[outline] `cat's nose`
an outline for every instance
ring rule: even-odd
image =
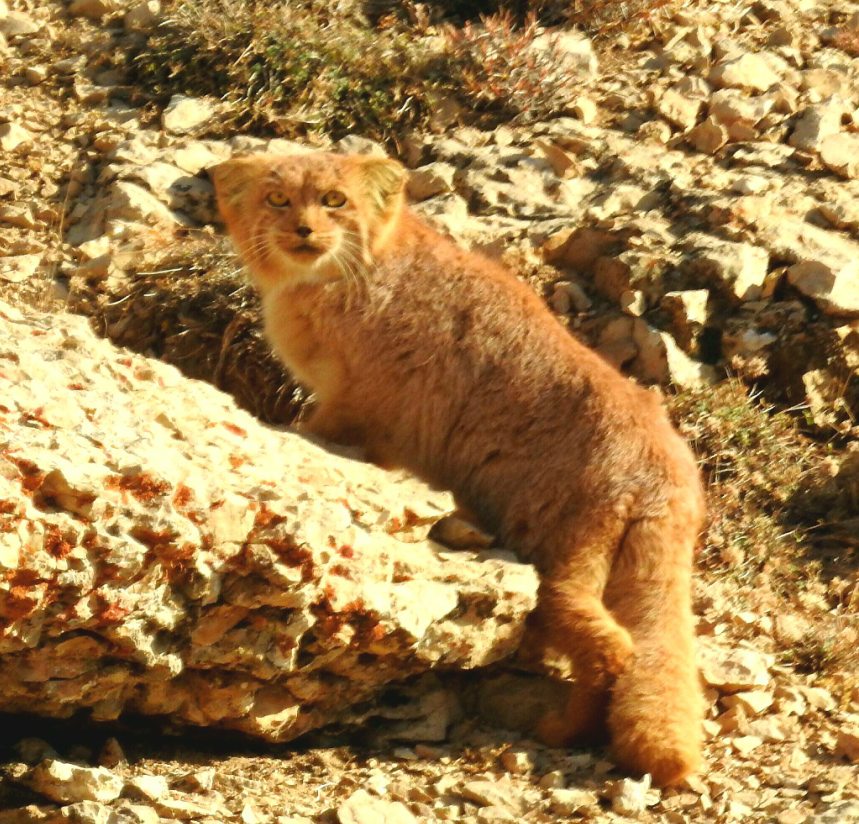
[[[297,226],[296,232],[301,238],[306,238],[312,234],[312,230],[309,226],[303,225]]]

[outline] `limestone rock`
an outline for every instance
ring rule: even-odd
[[[510,782],[503,779],[499,780],[479,780],[466,782],[459,791],[464,797],[483,806],[490,806],[520,812],[521,810],[520,800],[514,796]]]
[[[569,817],[578,814],[588,817],[588,811],[593,811],[598,808],[598,800],[595,792],[579,789],[570,789],[556,788],[550,792],[550,801],[553,812],[560,816]]]
[[[815,301],[827,314],[846,317],[859,317],[859,260],[854,260],[852,264],[848,264],[836,270],[828,263],[820,261],[804,261],[789,267],[787,271],[788,279],[798,290]]]
[[[181,222],[180,217],[165,205],[155,196],[144,188],[132,182],[120,180],[114,183],[110,190],[108,201],[106,205],[105,216],[108,221],[116,221],[149,224],[177,225]]]
[[[705,273],[713,283],[742,301],[755,300],[760,298],[762,288],[768,272],[769,256],[766,249],[747,243],[740,243],[720,239],[710,235],[696,234],[687,239],[691,250],[691,265],[694,270]]]
[[[638,356],[633,365],[633,373],[643,381],[664,384],[670,383],[678,387],[691,388],[698,388],[712,384],[715,379],[715,373],[712,367],[693,360],[681,349],[671,335],[652,328],[643,319],[636,319],[633,328],[633,340],[638,349]]]
[[[725,145],[729,138],[728,130],[713,118],[709,117],[687,133],[686,138],[690,144],[703,153],[714,154]]]
[[[5,152],[20,152],[25,150],[32,142],[33,137],[28,130],[16,123],[12,122],[0,124],[0,148]]]
[[[149,31],[156,25],[161,14],[161,4],[160,0],[140,0],[129,7],[124,16],[123,21],[124,28],[128,31],[137,32],[144,32]]]
[[[34,768],[29,780],[30,786],[37,792],[55,801],[68,803],[82,801],[109,802],[118,798],[124,787],[123,780],[110,771],[102,767],[90,768],[57,760],[46,760]]]
[[[762,653],[750,648],[725,649],[714,644],[702,642],[698,646],[699,667],[705,682],[723,692],[732,693],[764,687],[770,685],[769,667],[773,664],[772,656]]]
[[[762,96],[748,97],[736,89],[724,89],[715,92],[708,101],[708,114],[717,122],[728,127],[737,122],[743,122],[754,127],[772,110],[775,100],[770,96]]]
[[[838,134],[841,130],[841,119],[844,112],[844,106],[830,103],[809,106],[803,111],[789,140],[790,145],[805,151],[818,151],[826,138]]]
[[[708,320],[708,304],[710,296],[709,290],[705,289],[667,291],[660,304],[661,308],[668,314],[671,324],[670,330],[679,345],[688,353],[694,353],[697,348],[697,340]]]
[[[456,170],[450,163],[436,162],[410,171],[407,187],[408,196],[413,201],[422,201],[434,196],[452,191],[454,177]]]
[[[18,283],[29,279],[37,272],[43,257],[40,253],[0,257],[0,280],[14,283]]]
[[[852,317],[859,316],[859,243],[836,232],[820,228],[793,216],[775,213],[758,226],[758,239],[774,257],[794,263],[787,270],[788,279],[798,290],[815,301],[825,313],[837,316]]]
[[[747,716],[751,716],[758,715],[764,712],[772,706],[774,699],[773,693],[768,691],[760,690],[750,690],[752,691],[738,692],[725,698],[721,701],[727,708],[737,707],[741,708]]]
[[[355,792],[337,808],[337,816],[340,824],[416,824],[417,819],[402,802],[390,801],[371,796],[366,790],[360,789]]]
[[[825,165],[840,176],[851,179],[859,178],[859,134],[852,134],[841,133],[831,135],[823,139],[820,144],[820,157]]]
[[[285,740],[344,716],[354,704],[371,701],[385,685],[444,663],[445,668],[482,666],[513,652],[537,595],[534,569],[499,553],[446,552],[425,538],[432,522],[452,508],[449,495],[432,492],[412,479],[331,454],[297,435],[265,428],[211,386],[183,378],[174,368],[115,348],[94,336],[85,318],[20,311],[0,303],[0,338],[16,341],[14,352],[0,355],[0,501],[0,710],[58,716],[88,709],[97,720],[115,718],[124,711],[171,716],[178,723],[230,727],[272,740]]]
[[[657,107],[660,113],[668,122],[681,129],[685,130],[689,129],[695,125],[703,105],[703,101],[685,96],[674,89],[668,89],[659,100]]]
[[[771,62],[759,53],[748,52],[735,57],[725,59],[716,64],[710,74],[710,81],[719,88],[730,87],[764,92],[779,82],[781,77],[772,67]]]
[[[7,37],[21,37],[37,33],[41,28],[41,24],[24,12],[15,10],[7,12],[5,15],[0,15],[0,35]]]
[[[201,129],[215,117],[216,109],[212,102],[206,99],[189,97],[182,95],[174,95],[162,113],[162,126],[168,133],[180,135],[192,133]]]

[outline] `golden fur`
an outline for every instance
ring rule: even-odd
[[[562,746],[608,727],[615,759],[631,772],[650,772],[658,784],[675,783],[700,764],[702,699],[695,663],[690,587],[693,550],[703,519],[702,493],[694,457],[670,424],[658,399],[626,378],[575,339],[555,319],[531,289],[493,261],[461,249],[418,219],[404,204],[405,169],[388,159],[316,153],[292,156],[254,155],[229,161],[212,170],[222,216],[262,296],[266,330],[275,349],[296,378],[314,391],[317,403],[308,428],[323,438],[364,446],[373,461],[406,467],[434,484],[454,490],[456,497],[507,545],[535,563],[541,574],[540,602],[528,642],[570,657],[577,678],[566,707],[542,720],[538,733],[549,743]]]

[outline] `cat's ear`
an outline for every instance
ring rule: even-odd
[[[367,157],[360,160],[360,170],[369,199],[379,214],[385,214],[401,202],[406,183],[407,173],[404,167],[396,161],[387,158]]]
[[[257,159],[252,157],[237,157],[208,168],[207,172],[214,185],[218,204],[222,211],[236,208],[243,196],[248,185],[259,172]]]

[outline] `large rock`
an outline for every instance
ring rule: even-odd
[[[0,339],[15,342],[0,348],[0,711],[65,716],[86,708],[98,719],[113,719],[125,711],[169,715],[179,722],[235,728],[270,739],[285,740],[345,715],[353,705],[371,698],[386,684],[436,666],[468,668],[489,664],[514,650],[537,595],[534,570],[497,554],[448,553],[425,537],[431,523],[451,507],[450,498],[409,478],[330,453],[295,434],[264,427],[210,385],[183,378],[174,368],[118,349],[94,336],[83,317],[24,314],[0,302]]]

